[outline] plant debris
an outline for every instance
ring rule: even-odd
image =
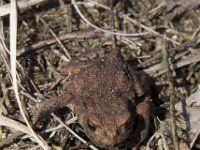
[[[23,103],[23,107],[26,115],[31,122],[34,111],[39,103],[63,92],[65,84],[69,78],[69,74],[61,72],[60,69],[65,64],[77,57],[81,58],[81,54],[88,51],[99,47],[110,50],[114,41],[112,38],[114,33],[116,40],[117,48],[120,49],[125,60],[132,65],[138,75],[145,72],[149,77],[152,90],[153,103],[152,107],[150,129],[149,135],[139,148],[144,149],[147,147],[153,149],[166,148],[174,149],[171,134],[171,129],[169,109],[170,103],[170,97],[168,73],[162,52],[164,48],[169,53],[168,58],[170,72],[173,79],[173,86],[175,93],[175,104],[180,106],[186,110],[188,104],[193,104],[193,99],[189,96],[193,93],[198,93],[198,87],[200,79],[200,54],[199,49],[200,13],[198,0],[178,0],[174,1],[148,0],[135,1],[127,0],[125,1],[113,0],[112,11],[110,10],[110,6],[111,1],[105,0],[70,1],[70,0],[51,1],[39,0],[37,2],[30,0],[25,2],[20,0],[18,13],[17,56],[18,64],[17,66],[20,97]],[[1,112],[3,116],[20,123],[24,125],[24,121],[20,114],[19,110],[12,87],[12,83],[10,79],[9,60],[9,8],[10,4],[6,1],[0,4],[0,88]],[[47,117],[40,126],[38,131],[48,144],[55,149],[74,149],[89,148],[78,140],[61,125],[51,117]],[[195,122],[195,118],[199,118],[199,114],[189,116],[185,119],[181,109],[176,109],[174,116],[176,120],[178,140],[180,147],[197,149],[199,144],[199,136],[197,132],[197,128],[199,121]],[[30,136],[28,133],[23,135],[18,127],[1,126],[0,130],[1,136],[0,149],[30,149],[36,146],[39,147]],[[60,110],[56,113],[64,123],[66,121],[71,129],[87,141],[89,140],[80,126],[74,118],[75,116],[70,109],[65,108]],[[161,132],[162,123],[169,122],[169,126],[165,128],[167,132]],[[199,111],[198,105],[194,110]],[[167,48],[162,46],[167,43]],[[191,124],[190,128],[184,128]],[[79,13],[75,6],[81,11]],[[185,99],[185,106],[182,105]]]

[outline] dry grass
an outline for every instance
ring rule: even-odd
[[[19,149],[31,149],[38,144],[44,149],[48,149],[46,142],[51,146],[56,145],[70,149],[86,146],[64,129],[59,127],[57,122],[52,121],[47,125],[41,126],[53,132],[41,134],[45,141],[32,130],[31,126],[31,122],[37,103],[45,99],[60,92],[68,77],[59,72],[60,65],[68,62],[82,51],[96,47],[104,47],[110,49],[112,45],[111,35],[116,35],[117,41],[117,47],[121,49],[126,60],[136,60],[137,64],[134,66],[139,74],[144,71],[151,79],[151,84],[153,88],[154,107],[152,113],[155,118],[159,118],[163,121],[167,121],[169,117],[170,96],[169,87],[173,86],[175,95],[174,104],[183,99],[196,90],[199,83],[200,70],[199,35],[200,14],[199,10],[194,8],[187,11],[177,19],[171,20],[166,20],[167,10],[169,4],[159,0],[149,0],[118,2],[114,7],[115,30],[112,31],[110,16],[110,6],[109,1],[94,1],[88,0],[83,2],[69,1],[57,1],[47,2],[43,0],[31,0],[26,2],[19,1],[19,8],[18,15],[14,3],[0,5],[0,12],[0,88],[1,112],[0,121],[1,127],[1,138],[0,147],[7,149],[14,149],[16,145],[9,141],[12,135]],[[162,146],[165,149],[174,149],[170,139],[162,132],[157,132],[161,130],[162,123],[152,119],[150,133],[146,143],[147,147],[157,149]],[[193,137],[193,133],[181,127],[178,120],[181,114],[174,111],[178,130],[178,138],[181,145],[189,145]],[[76,122],[76,121],[69,123],[69,127],[77,131],[79,136],[84,136]],[[68,120],[75,115],[68,110],[63,110],[66,112],[63,120]],[[169,52],[168,61],[164,61],[163,61],[163,49]],[[16,134],[16,130],[24,132],[29,135],[28,137],[22,134]],[[173,81],[173,85],[168,81],[169,73]],[[168,48],[162,46],[167,42]],[[94,146],[90,145],[89,148],[96,149]],[[165,65],[169,61],[168,68]],[[166,128],[166,132],[172,129]],[[9,11],[11,6],[13,11]],[[56,130],[50,130],[52,128]]]

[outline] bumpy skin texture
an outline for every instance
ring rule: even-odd
[[[40,104],[35,116],[35,123],[42,119],[44,115],[63,107],[70,106],[77,116],[80,124],[91,141],[94,144],[102,148],[111,148],[126,141],[132,144],[133,147],[143,141],[148,132],[149,125],[150,103],[150,93],[148,85],[145,78],[141,77],[142,78],[137,77],[131,67],[124,62],[120,53],[117,49],[111,50],[109,54],[104,55],[100,49],[82,54],[80,58],[72,60],[70,63],[63,68],[63,72],[68,72],[70,76],[64,91],[60,96],[54,97],[47,101]]]

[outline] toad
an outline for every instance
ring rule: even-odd
[[[129,141],[132,145],[134,147],[143,141],[147,135],[149,128],[150,100],[151,101],[149,88],[145,78],[143,77],[139,77],[123,59],[120,51],[116,49],[112,49],[109,53],[105,54],[99,49],[83,53],[78,59],[74,59],[62,69],[64,72],[68,72],[69,78],[65,85],[64,92],[60,95],[52,98],[40,104],[34,117],[35,123],[42,119],[47,114],[63,107],[69,106],[75,113],[78,117],[78,121],[82,127],[85,133],[91,141],[93,143],[97,146],[106,149],[115,147],[120,144]]]

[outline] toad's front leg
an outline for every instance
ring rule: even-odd
[[[57,110],[73,103],[73,99],[74,99],[72,95],[67,93],[64,93],[59,96],[53,97],[46,101],[41,103],[42,104],[39,104],[38,108],[35,109],[37,109],[33,117],[33,124],[35,125],[44,118],[45,118],[44,116],[48,115],[48,114]]]

